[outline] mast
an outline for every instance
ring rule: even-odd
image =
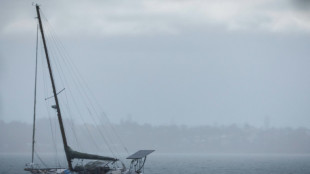
[[[39,22],[40,29],[43,42],[44,46],[44,49],[48,66],[49,72],[53,90],[53,93],[56,105],[57,114],[60,128],[63,142],[65,152],[68,164],[69,169],[72,170],[73,170],[71,162],[71,158],[69,152],[68,153],[69,146],[68,146],[64,128],[62,119],[61,112],[59,105],[56,89],[56,86],[53,77],[51,66],[50,62],[47,48],[44,33],[42,23],[39,10],[40,10],[39,6],[40,5],[36,4],[36,9]]]
[[[37,85],[37,63],[38,47],[38,33],[39,27],[37,24],[37,30],[36,47],[36,53],[35,70],[35,80],[34,97],[34,105],[33,122],[33,127],[32,144],[32,164],[34,161],[34,152],[35,136],[35,131],[36,115],[36,93],[37,89],[36,91]]]

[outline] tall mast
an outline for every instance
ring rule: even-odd
[[[68,151],[69,147],[67,143],[67,141],[63,124],[61,113],[58,100],[56,89],[56,86],[53,77],[51,66],[50,62],[47,48],[45,39],[44,34],[42,23],[40,15],[40,10],[39,5],[36,5],[36,9],[39,22],[40,29],[43,42],[44,46],[45,53],[49,71],[51,81],[53,90],[53,93],[56,105],[57,114],[60,128],[63,142],[65,152],[68,164],[69,169],[72,170],[74,169],[72,167],[70,155]]]
[[[36,93],[37,89],[36,91],[37,85],[37,62],[38,46],[38,32],[39,28],[37,24],[37,29],[36,46],[36,53],[35,74],[35,80],[34,97],[34,104],[33,121],[33,127],[32,144],[32,164],[34,161],[34,152],[35,136],[35,131],[36,115]]]

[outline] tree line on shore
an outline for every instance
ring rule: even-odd
[[[72,126],[66,127],[67,137],[70,145],[76,149],[80,149],[94,152],[97,151],[107,151],[112,148],[115,151],[120,149],[132,152],[141,149],[155,149],[159,153],[298,153],[303,154],[310,153],[310,128],[274,128],[270,127],[260,128],[248,125],[239,126],[234,124],[221,126],[213,125],[198,126],[170,125],[155,126],[148,124],[139,124],[133,121],[128,120],[115,124],[100,125],[71,123],[65,120],[66,124]],[[31,151],[32,125],[28,123],[16,122],[7,123],[0,120],[0,153],[26,153]],[[46,119],[39,119],[36,130],[36,146],[39,152],[52,152],[56,149],[62,150],[62,143],[58,128],[57,122]]]

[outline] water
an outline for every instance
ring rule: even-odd
[[[147,160],[145,170],[145,174],[164,174],[162,173],[171,174],[310,174],[310,155],[199,155],[179,154],[177,155],[151,154]],[[0,174],[22,174],[27,172],[23,171],[25,163],[30,161],[29,155],[14,155],[0,154]]]

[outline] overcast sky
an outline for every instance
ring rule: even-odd
[[[234,123],[242,125],[246,123],[262,127],[267,119],[272,126],[310,127],[310,1],[304,0],[157,0],[115,0],[73,1],[43,0],[38,2],[44,14],[61,40],[68,53],[88,83],[103,109],[108,115],[111,121],[118,122],[122,119],[130,118],[141,123],[199,125],[212,124],[230,124]],[[32,4],[33,0],[1,0],[0,5],[0,119],[7,121],[19,120],[31,123],[32,111],[36,31],[35,8]]]

